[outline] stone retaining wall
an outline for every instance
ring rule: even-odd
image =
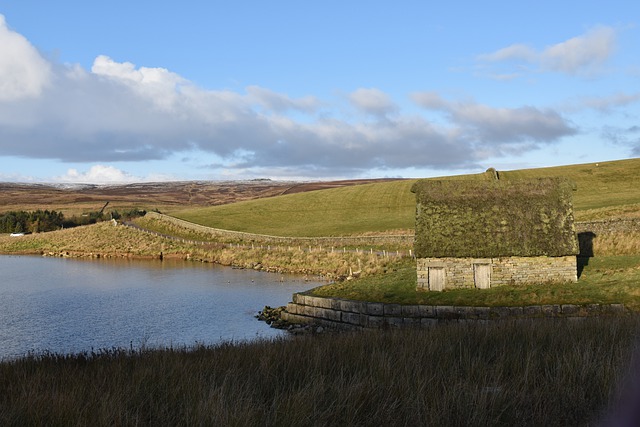
[[[296,293],[282,314],[284,320],[294,323],[308,323],[340,328],[424,327],[432,326],[441,322],[462,321],[481,321],[534,318],[579,318],[597,316],[618,316],[628,313],[623,304],[553,305],[544,305],[512,307],[475,307],[391,304],[309,296],[302,293]]]

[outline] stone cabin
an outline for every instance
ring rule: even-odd
[[[499,179],[496,171],[490,170],[472,180],[419,180],[412,188],[417,201],[416,221],[415,254],[417,259],[418,289],[436,291],[452,288],[488,288],[499,285],[514,284],[564,283],[577,281],[577,257],[579,249],[574,223],[572,201],[573,183],[565,178],[517,179],[509,180]]]

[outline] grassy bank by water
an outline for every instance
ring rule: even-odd
[[[278,425],[296,426],[353,425],[467,425],[544,426],[589,425],[613,413],[634,346],[639,324],[635,319],[621,318],[579,322],[557,321],[553,322],[495,323],[487,325],[453,324],[427,330],[378,331],[297,337],[269,342],[239,343],[183,350],[145,351],[133,354],[125,350],[92,355],[30,357],[0,364],[0,425],[224,425],[247,426]]]
[[[485,290],[469,289],[451,289],[441,292],[416,291],[416,274],[415,261],[405,260],[393,266],[383,275],[330,284],[309,291],[312,295],[378,302],[409,304],[478,306],[519,306],[553,304],[558,304],[623,303],[629,309],[640,312],[640,255],[632,256],[606,256],[580,260],[585,264],[578,282],[563,284],[538,284],[515,286],[500,286]]]
[[[128,257],[151,258],[170,257],[188,258],[195,261],[212,262],[222,265],[263,270],[274,272],[320,275],[330,278],[346,277],[353,271],[360,271],[363,276],[382,273],[395,260],[390,257],[384,257],[369,253],[341,252],[320,251],[315,248],[311,251],[297,248],[285,248],[251,247],[251,242],[234,242],[234,244],[243,243],[249,247],[231,246],[212,240],[203,244],[195,244],[177,239],[170,239],[154,235],[120,225],[115,227],[109,222],[52,232],[27,235],[19,237],[0,236],[0,253],[21,254],[41,254],[54,256],[91,257]]]

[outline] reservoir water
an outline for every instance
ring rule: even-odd
[[[98,259],[94,260],[51,258],[31,256],[0,256],[0,360],[18,357],[30,352],[72,353],[110,348],[173,347],[213,344],[224,341],[274,337],[284,333],[256,320],[255,315],[266,305],[277,306],[287,304],[293,293],[321,285],[320,281],[305,281],[303,277],[235,269],[209,264],[175,260],[156,261]]]

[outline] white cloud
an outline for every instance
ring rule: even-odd
[[[373,88],[360,88],[353,92],[349,96],[349,100],[353,106],[363,112],[377,116],[383,116],[393,112],[398,108],[395,105],[387,95],[379,89]]]
[[[107,165],[97,164],[92,166],[87,171],[80,171],[75,168],[69,168],[64,175],[54,177],[52,181],[62,183],[95,184],[122,184],[136,182],[152,182],[175,181],[176,177],[169,175],[156,173],[145,176],[136,176],[120,169]]]
[[[443,99],[440,95],[435,92],[416,92],[410,95],[410,96],[413,101],[424,108],[438,110],[443,109],[447,109],[448,102]]]
[[[436,168],[468,168],[491,156],[533,149],[540,143],[552,143],[576,131],[555,111],[530,107],[502,109],[470,102],[448,102],[435,93],[416,93],[413,99],[425,108],[444,112],[448,120],[435,126],[425,117],[403,115],[390,97],[377,88],[360,88],[347,97],[354,108],[373,117],[349,119],[318,110],[322,103],[314,97],[291,98],[262,87],[249,86],[244,94],[226,90],[205,90],[169,70],[137,66],[128,62],[118,62],[104,55],[96,57],[90,72],[76,64],[66,65],[48,63],[20,36],[23,42],[14,44],[17,57],[37,56],[24,63],[29,69],[25,74],[48,68],[51,76],[26,98],[0,98],[0,152],[7,156],[37,159],[56,159],[64,162],[94,164],[88,171],[71,170],[57,179],[67,182],[125,182],[145,179],[106,165],[113,162],[158,160],[182,153],[198,151],[217,159],[215,168],[229,170],[289,170],[291,176],[349,176],[371,169]],[[301,111],[309,115],[304,120],[296,118]]]
[[[50,82],[51,76],[51,68],[48,62],[44,60],[33,46],[21,35],[8,28],[4,16],[0,14],[0,101],[14,100],[37,97]]]
[[[285,112],[289,110],[295,110],[309,113],[313,113],[319,108],[320,104],[319,100],[313,96],[309,96],[298,99],[292,99],[285,95],[274,92],[268,89],[262,88],[258,86],[250,86],[246,88],[246,90],[249,96],[256,102],[265,108],[274,112],[279,113]]]
[[[628,94],[626,93],[617,93],[609,96],[595,97],[583,97],[573,104],[565,106],[566,109],[570,111],[574,111],[586,108],[598,110],[603,113],[608,113],[615,109],[633,104],[640,101],[640,92]]]
[[[94,75],[106,77],[128,86],[141,95],[149,99],[153,100],[154,104],[165,109],[171,109],[179,99],[179,94],[182,85],[189,85],[189,82],[178,75],[163,68],[157,68],[141,67],[137,69],[134,64],[127,62],[119,63],[104,55],[100,55],[94,61],[91,71]]]
[[[589,72],[594,71],[603,65],[612,54],[615,48],[615,31],[609,27],[597,27],[584,35],[572,38],[564,42],[549,47],[544,50],[541,55],[541,63],[543,67],[550,70],[573,74],[583,71]]]
[[[516,60],[522,60],[530,62],[534,62],[537,58],[538,54],[530,47],[523,44],[515,44],[498,50],[498,51],[488,54],[479,55],[479,59],[483,61],[487,61],[491,62],[495,61]]]
[[[81,183],[104,184],[126,183],[143,181],[144,179],[129,174],[121,170],[111,166],[99,165],[95,165],[85,172],[81,172],[74,168],[69,169],[65,175],[54,178],[54,181],[64,183]]]
[[[471,102],[450,102],[431,92],[412,94],[412,99],[419,105],[427,109],[441,111],[447,114],[451,122],[455,124],[458,132],[466,138],[479,142],[487,146],[491,146],[499,152],[510,152],[516,150],[531,149],[531,143],[547,143],[555,141],[565,136],[575,134],[576,130],[556,111],[549,109],[541,109],[530,106],[514,108],[496,108]]]
[[[485,62],[518,61],[537,66],[540,70],[558,72],[574,75],[575,74],[591,75],[599,71],[615,51],[616,41],[616,33],[613,28],[605,26],[599,26],[584,34],[550,46],[538,51],[524,44],[515,44],[498,50],[492,53],[479,55],[478,60]]]

